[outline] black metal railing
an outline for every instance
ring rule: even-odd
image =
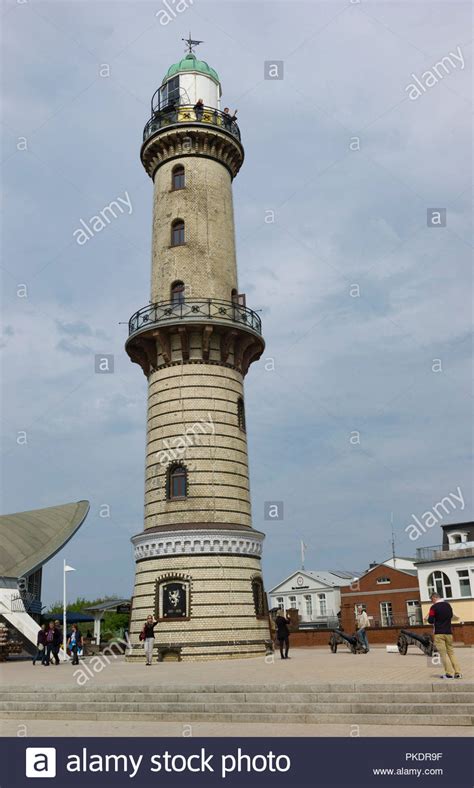
[[[371,621],[371,627],[376,628],[381,628],[399,626],[397,627],[414,626],[422,625],[422,616],[421,609],[420,609],[410,614],[394,615],[388,615],[384,617],[374,617]],[[370,636],[370,628],[368,631]]]
[[[416,557],[417,561],[428,561],[447,558],[448,554],[454,557],[458,557],[461,555],[474,556],[474,544],[472,541],[465,543],[458,543],[430,546],[416,549]]]
[[[42,609],[41,601],[32,593],[28,592],[19,592],[18,594],[11,597],[11,612],[26,612],[32,614],[40,614]]]
[[[240,131],[238,125],[229,114],[217,109],[205,106],[199,109],[195,109],[192,105],[180,105],[172,107],[172,106],[156,111],[147,123],[144,129],[143,136],[144,142],[156,132],[165,127],[171,126],[182,123],[196,123],[215,126],[222,130],[230,133],[240,141]]]
[[[213,320],[224,321],[246,326],[261,335],[261,320],[257,313],[237,303],[212,299],[186,299],[179,302],[164,302],[147,305],[135,313],[129,320],[129,335],[147,327],[166,322],[171,322],[178,320],[197,322]]]

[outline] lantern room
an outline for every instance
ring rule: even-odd
[[[170,67],[163,78],[161,86],[152,97],[152,114],[166,109],[184,105],[194,106],[198,100],[202,98],[203,106],[215,109],[220,109],[221,88],[217,72],[204,61],[197,58],[194,52],[189,52],[184,58]]]

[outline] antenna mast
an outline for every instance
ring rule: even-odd
[[[396,568],[396,561],[395,542],[395,538],[393,522],[393,512],[391,512],[391,540],[392,550],[393,568]]]

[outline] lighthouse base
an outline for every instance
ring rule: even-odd
[[[173,531],[158,534],[145,532],[134,539],[137,564],[130,627],[131,651],[127,657],[127,661],[145,661],[144,644],[138,639],[147,616],[151,615],[156,620],[153,659],[161,661],[182,660],[214,660],[263,656],[271,650],[271,639],[266,601],[261,573],[260,556],[263,535],[250,528],[243,528],[233,532]]]

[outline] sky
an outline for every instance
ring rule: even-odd
[[[254,527],[266,533],[263,567],[267,590],[300,566],[300,542],[307,544],[305,568],[359,571],[391,555],[391,512],[397,555],[412,556],[417,548],[442,543],[441,524],[472,520],[471,348],[472,240],[470,219],[472,50],[469,3],[451,2],[218,2],[168,3],[175,15],[164,25],[165,2],[50,2],[9,0],[3,4],[2,243],[2,512],[9,513],[85,499],[92,504],[87,520],[70,542],[44,569],[43,604],[62,598],[62,558],[78,570],[68,576],[70,597],[131,596],[135,566],[129,538],[143,528],[146,379],[123,350],[129,316],[149,301],[152,184],[138,160],[142,130],[149,117],[150,100],[168,67],[184,55],[183,36],[202,39],[198,54],[220,73],[224,106],[237,107],[246,160],[233,184],[240,291],[262,318],[266,349],[245,380],[247,425]],[[127,194],[132,206],[83,246],[72,233],[106,204]],[[407,526],[460,488],[463,505],[456,501],[416,542],[409,539]],[[112,354],[114,373],[96,374],[94,354]],[[283,502],[283,520],[264,520],[267,502]],[[265,62],[283,61],[282,79],[265,79]]]

